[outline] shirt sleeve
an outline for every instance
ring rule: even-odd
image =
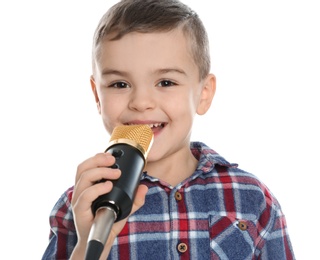
[[[270,212],[266,212],[269,210],[265,210],[260,217],[259,222],[261,226],[263,231],[261,233],[262,236],[258,246],[260,249],[260,259],[264,259],[291,260],[295,259],[290,239],[288,233],[286,221],[285,217],[277,200],[271,195],[267,196],[273,197],[273,202],[270,207]],[[268,215],[268,221],[266,216]]]
[[[50,214],[50,228],[49,243],[43,255],[42,260],[61,259],[69,259],[72,252],[77,242],[77,237],[73,219],[72,209],[71,204],[71,200],[73,192],[73,187],[71,187],[61,196],[53,208]]]

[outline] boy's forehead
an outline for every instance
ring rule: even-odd
[[[145,33],[131,32],[119,39],[115,40],[104,39],[99,45],[96,51],[96,59],[95,64],[98,74],[104,74],[103,71],[125,71],[135,73],[142,73],[142,70],[146,72],[163,71],[167,68],[184,71],[187,74],[193,71],[198,72],[198,68],[196,65],[191,52],[190,45],[182,30],[173,30],[165,32]]]
[[[96,46],[95,51],[95,57],[98,61],[106,55],[111,56],[115,56],[116,54],[120,54],[135,55],[129,52],[138,52],[142,50],[142,55],[145,53],[151,52],[152,57],[160,56],[166,54],[172,55],[177,54],[183,55],[187,57],[192,57],[192,52],[190,40],[185,34],[181,28],[175,28],[175,29],[168,31],[142,33],[140,32],[131,32],[125,35],[119,39],[113,40],[111,34],[111,37],[106,37]]]

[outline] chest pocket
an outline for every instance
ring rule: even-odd
[[[210,215],[209,218],[209,233],[210,239],[211,255],[212,259],[226,259],[237,260],[254,259],[255,243],[257,236],[257,231],[255,223],[251,221],[247,220],[233,218],[233,217],[217,215],[214,216]]]

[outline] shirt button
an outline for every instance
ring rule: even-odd
[[[175,198],[177,201],[181,201],[182,200],[182,196],[180,192],[176,192],[175,194]]]
[[[180,253],[185,253],[186,252],[188,248],[187,244],[183,243],[180,243],[180,245],[179,243],[177,248]]]
[[[244,221],[239,221],[238,224],[239,229],[243,231],[247,230],[248,228],[248,226],[246,222]]]

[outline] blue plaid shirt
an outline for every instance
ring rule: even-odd
[[[127,223],[115,241],[108,259],[229,259],[233,260],[258,259],[278,260],[287,259],[295,259],[287,230],[285,218],[278,202],[266,186],[253,175],[237,168],[237,164],[231,164],[203,143],[195,142],[190,144],[192,153],[199,161],[196,171],[187,179],[174,188],[165,183],[144,173],[141,182],[149,187],[146,199],[145,205],[129,218]],[[77,237],[74,225],[71,204],[73,186],[63,194],[54,207],[50,216],[50,222],[51,228],[49,245],[44,254],[43,259],[68,259],[77,241]]]

